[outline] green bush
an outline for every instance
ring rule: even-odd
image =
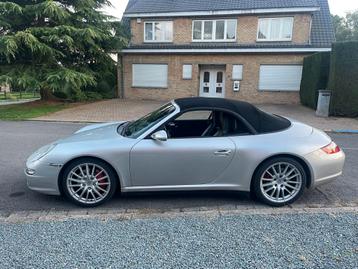
[[[331,56],[331,64],[328,88],[332,91],[332,97],[330,109],[331,114],[337,116],[343,116],[358,117],[358,42],[340,42],[333,45]]]
[[[102,97],[103,98],[107,99],[114,98],[115,96],[116,91],[117,87],[117,69],[115,65],[111,66],[106,66],[102,65],[100,66],[95,66],[94,65],[93,70],[95,73],[97,84],[96,86],[90,86],[86,87],[84,91],[87,92],[95,92],[99,93]]]
[[[68,95],[64,92],[60,91],[55,91],[53,94],[54,96],[60,99],[64,99],[64,100],[68,99]]]
[[[328,82],[329,73],[330,65],[330,52],[324,52],[322,53],[317,53],[310,56],[304,58],[303,70],[301,86],[300,93],[300,99],[302,104],[316,110],[317,105],[318,95],[318,90],[322,89],[326,89]]]
[[[70,100],[75,102],[90,101],[95,101],[97,100],[114,98],[116,93],[117,85],[117,69],[115,65],[106,66],[105,65],[91,66],[94,75],[96,80],[96,85],[89,85],[81,89],[77,89],[72,87],[67,83],[64,82],[60,90],[55,92],[55,96],[62,99]]]
[[[90,101],[94,101],[103,99],[103,97],[100,93],[96,92],[87,92],[85,93],[86,95],[86,100]]]

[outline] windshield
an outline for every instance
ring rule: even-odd
[[[127,137],[133,138],[137,138],[162,120],[169,115],[174,111],[175,111],[175,107],[172,103],[168,103],[157,110],[135,121],[131,122],[124,128],[123,135]]]

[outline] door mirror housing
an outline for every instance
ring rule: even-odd
[[[166,131],[162,130],[158,131],[151,135],[151,138],[154,140],[163,142],[168,140],[168,136]]]

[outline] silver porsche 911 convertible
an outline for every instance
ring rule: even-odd
[[[274,206],[282,206],[293,202],[301,196],[306,188],[311,188],[334,179],[342,174],[345,156],[342,150],[324,133],[305,124],[261,111],[249,103],[225,99],[205,98],[186,98],[175,100],[163,106],[157,110],[135,121],[99,124],[86,127],[78,131],[73,135],[43,147],[30,156],[27,162],[25,171],[29,188],[42,193],[56,195],[64,195],[73,202],[82,206],[97,206],[109,200],[117,190],[124,192],[165,191],[222,190],[247,191],[262,202]]]

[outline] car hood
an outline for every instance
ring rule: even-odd
[[[102,129],[102,131],[104,127],[107,127],[115,125],[119,126],[120,125],[126,122],[127,121],[122,121],[118,122],[112,122],[96,124],[92,124],[82,128],[75,132],[75,134],[76,134],[88,131],[92,131],[96,129]]]
[[[78,142],[95,141],[107,139],[117,138],[117,139],[121,137],[117,130],[119,126],[125,123],[125,121],[121,121],[123,122],[115,122],[99,124],[95,124],[84,127],[74,133],[73,135],[63,139],[56,141],[56,144]]]

